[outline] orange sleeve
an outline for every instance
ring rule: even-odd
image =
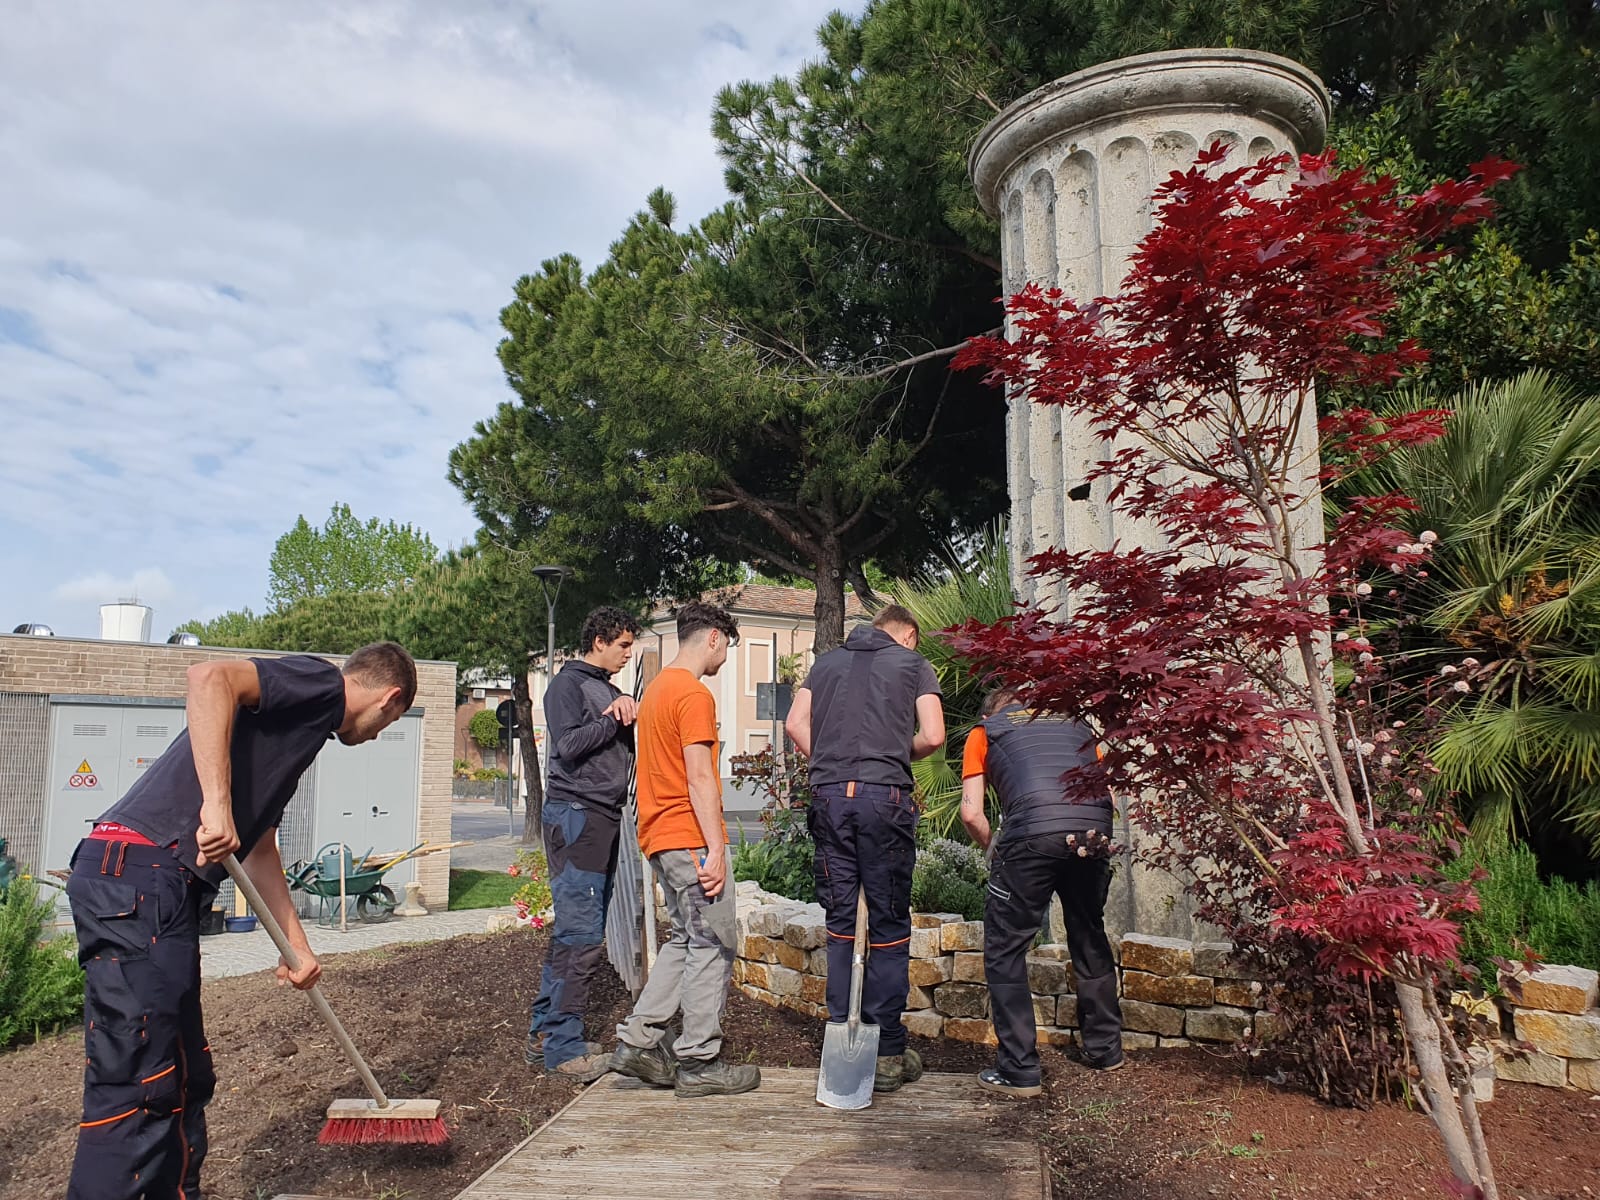
[[[985,774],[988,743],[986,731],[982,725],[977,725],[969,734],[964,745],[962,771],[962,778]]]
[[[680,741],[683,746],[706,743],[715,744],[718,736],[715,702],[708,689],[700,684],[686,690],[679,703],[679,727]]]

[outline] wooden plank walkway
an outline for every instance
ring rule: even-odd
[[[1008,1138],[986,1127],[983,1096],[970,1075],[932,1074],[896,1093],[877,1097],[867,1110],[841,1113],[815,1104],[815,1070],[763,1068],[762,1088],[746,1095],[678,1101],[671,1092],[614,1075],[604,1077],[459,1195],[456,1200],[634,1200],[872,1200],[914,1196],[942,1200],[983,1195],[988,1200],[1050,1200],[1049,1178],[1041,1147],[1031,1140]]]

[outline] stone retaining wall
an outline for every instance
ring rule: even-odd
[[[1124,1049],[1182,1047],[1197,1043],[1235,1043],[1247,1037],[1265,1043],[1277,1034],[1277,1018],[1267,1011],[1264,983],[1232,960],[1232,946],[1225,942],[1197,942],[1132,933],[1113,942],[1124,1026]],[[1480,1097],[1492,1095],[1492,1078],[1600,1091],[1600,1009],[1596,1009],[1597,973],[1575,967],[1549,966],[1524,981],[1519,1004],[1502,1003],[1498,1014],[1505,1037],[1480,1055],[1484,1067]],[[737,884],[739,941],[734,968],[734,985],[752,999],[825,1020],[826,932],[822,908],[763,892],[751,882]],[[984,978],[982,922],[947,913],[913,913],[906,1026],[911,1034],[994,1045]],[[1041,1045],[1073,1044],[1078,1026],[1074,973],[1066,945],[1038,945],[1026,960]]]

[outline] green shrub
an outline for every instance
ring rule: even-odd
[[[1518,844],[1493,854],[1469,854],[1451,864],[1445,873],[1461,880],[1480,865],[1488,874],[1475,885],[1481,908],[1462,923],[1462,958],[1478,967],[1486,981],[1495,980],[1494,958],[1518,959],[1530,948],[1545,962],[1600,969],[1600,887],[1592,882],[1581,888],[1561,878],[1540,879],[1535,854],[1525,845]]]
[[[71,936],[40,940],[46,924],[53,916],[53,903],[40,897],[38,882],[24,876],[13,882],[0,902],[0,1049],[26,1037],[38,1037],[82,1016],[84,976],[78,965]]]
[[[919,850],[912,883],[911,906],[914,912],[959,912],[966,920],[980,920],[983,916],[987,884],[987,869],[981,852],[973,845],[935,837]]]
[[[477,745],[484,748],[493,748],[499,745],[501,738],[501,728],[495,711],[485,708],[473,714],[469,721],[468,734]]]
[[[488,782],[509,779],[508,773],[503,769],[491,767],[481,767],[470,770],[470,780],[477,782]]]
[[[732,762],[736,774],[759,782],[768,799],[760,814],[764,832],[761,842],[747,842],[741,829],[739,843],[734,847],[733,868],[735,881],[752,880],[765,891],[808,903],[815,899],[815,847],[807,828],[810,795],[804,762],[790,761],[786,779],[780,780],[773,753],[768,749],[757,754],[735,756]]]

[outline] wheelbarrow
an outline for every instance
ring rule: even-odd
[[[390,919],[397,905],[395,893],[381,881],[386,872],[410,855],[403,855],[378,864],[369,864],[370,850],[359,862],[339,843],[328,843],[310,861],[293,864],[284,871],[291,891],[302,891],[319,898],[318,924],[331,924],[338,920],[341,896],[354,900],[357,919],[367,923],[378,923]]]

